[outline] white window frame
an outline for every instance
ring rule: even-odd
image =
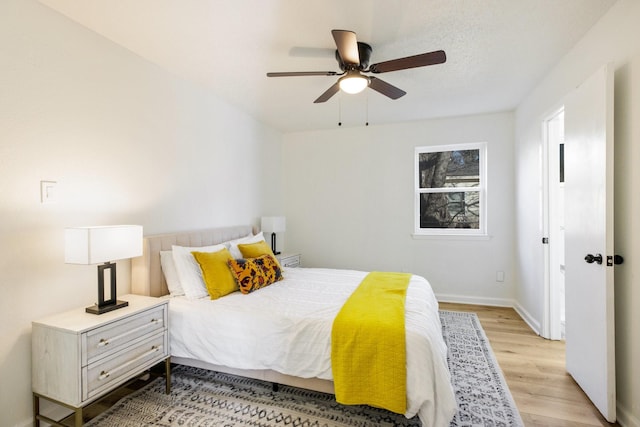
[[[414,237],[443,236],[464,236],[487,237],[487,174],[486,170],[487,158],[487,146],[486,142],[478,142],[476,143],[469,143],[428,146],[415,147],[414,162]],[[424,188],[420,188],[419,175],[419,153],[425,153],[470,150],[475,150],[479,150],[479,173],[480,179],[479,186],[475,187],[455,187],[436,189]],[[420,228],[420,195],[424,193],[437,192],[466,192],[468,191],[479,192],[479,229],[447,228]]]

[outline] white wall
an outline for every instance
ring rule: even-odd
[[[640,3],[636,0],[619,0],[611,9],[547,76],[518,108],[516,114],[516,207],[518,242],[518,303],[538,321],[542,321],[543,303],[543,265],[542,250],[539,243],[542,236],[539,218],[541,207],[539,198],[541,174],[540,152],[542,144],[541,123],[545,116],[561,104],[563,97],[605,63],[613,62],[615,69],[615,243],[616,253],[624,255],[626,263],[617,267],[615,272],[616,314],[616,354],[618,413],[619,421],[626,426],[640,426],[640,314],[640,293],[637,279],[640,275],[640,232],[637,219],[640,202],[638,166],[640,162],[640,33]]]
[[[30,321],[51,313],[92,304],[96,298],[96,266],[64,265],[63,227],[67,226],[127,223],[142,224],[147,234],[215,226],[255,223],[263,213],[277,210],[282,204],[280,166],[282,136],[200,88],[180,80],[32,0],[3,0],[0,4],[0,293],[0,426],[31,425],[31,391]],[[58,181],[58,203],[40,204],[40,180]],[[118,262],[119,293],[129,292],[129,262]]]
[[[493,114],[380,126],[356,127],[288,134],[284,138],[284,161],[287,227],[287,250],[302,252],[303,265],[309,266],[406,271],[426,276],[441,299],[510,305],[514,296],[514,259],[513,146],[514,130],[512,113]],[[488,222],[489,240],[466,240],[446,238],[416,240],[412,238],[414,219],[414,147],[419,146],[477,142],[488,142]],[[506,277],[503,283],[496,282],[496,271],[504,271]]]

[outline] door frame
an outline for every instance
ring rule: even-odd
[[[542,237],[546,238],[548,243],[541,242],[543,246],[544,272],[543,276],[544,280],[543,299],[544,300],[542,321],[540,335],[546,339],[557,340],[562,339],[561,326],[561,313],[563,301],[559,298],[559,270],[556,264],[564,247],[559,241],[563,238],[560,232],[560,225],[558,219],[560,208],[558,203],[559,197],[559,186],[552,183],[559,183],[559,152],[556,141],[552,141],[552,136],[549,129],[553,121],[557,120],[558,116],[564,113],[564,105],[558,105],[546,115],[542,122],[542,133],[543,137],[542,150]]]

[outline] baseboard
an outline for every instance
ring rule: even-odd
[[[514,304],[513,308],[536,334],[540,336],[541,327],[540,322],[535,319],[530,313],[521,306],[518,302],[514,301]]]
[[[620,426],[625,427],[640,427],[640,420],[636,417],[628,410],[618,402],[616,407],[617,417],[617,422]]]
[[[539,335],[540,327],[540,323],[532,316],[518,303],[514,299],[498,298],[493,298],[470,296],[440,294],[436,294],[436,297],[439,302],[445,302],[466,304],[505,307],[509,307],[513,308],[534,332]]]
[[[464,304],[481,305],[491,306],[506,307],[514,307],[515,301],[511,299],[499,298],[478,297],[474,296],[449,295],[445,294],[436,294],[437,300],[441,302],[458,303]]]

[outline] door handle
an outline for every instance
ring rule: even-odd
[[[601,254],[591,255],[593,254],[587,254],[584,259],[585,259],[586,262],[590,264],[594,262],[595,262],[598,264],[602,264],[603,258]]]

